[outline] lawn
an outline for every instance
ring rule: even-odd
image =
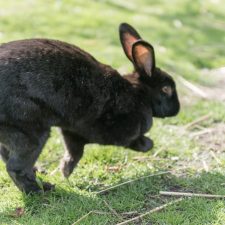
[[[145,153],[138,153],[127,149],[110,146],[102,146],[95,144],[85,146],[84,156],[71,177],[67,180],[63,178],[58,168],[59,162],[63,154],[63,149],[57,129],[53,128],[51,136],[37,164],[38,170],[38,179],[53,182],[56,186],[56,190],[50,193],[31,196],[26,196],[18,191],[7,174],[4,163],[0,161],[0,225],[64,225],[81,224],[88,225],[117,224],[145,213],[157,207],[175,200],[175,197],[167,197],[159,195],[159,191],[168,191],[200,193],[225,195],[225,96],[224,92],[225,82],[225,0],[185,1],[176,0],[167,1],[139,0],[126,1],[112,0],[53,0],[8,0],[0,2],[0,43],[7,42],[12,40],[39,37],[57,39],[72,43],[89,52],[101,62],[111,65],[120,71],[124,72],[132,70],[132,66],[123,53],[118,36],[118,25],[122,22],[127,22],[133,25],[155,48],[158,66],[171,73],[176,81],[182,107],[178,117],[163,119],[155,119],[153,128],[146,134],[154,140],[155,146],[152,151]],[[173,204],[160,211],[154,212],[130,224],[142,225],[157,224],[176,225],[225,224],[225,200],[192,197],[186,198],[181,201]],[[129,182],[109,190],[99,193],[101,191],[124,182]]]

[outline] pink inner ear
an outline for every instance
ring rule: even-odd
[[[151,76],[153,64],[152,65],[153,61],[150,49],[145,47],[146,46],[138,45],[135,50],[134,52],[137,66],[140,68],[144,68],[145,72],[150,76]]]
[[[128,33],[127,32],[124,36],[124,41],[127,57],[128,55],[129,59],[133,61],[132,52],[132,47],[133,43],[137,41],[138,39],[134,37]]]

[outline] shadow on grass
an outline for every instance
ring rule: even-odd
[[[48,193],[40,194],[28,195],[22,194],[22,198],[23,206],[19,205],[24,211],[20,216],[18,212],[17,214],[18,207],[14,208],[7,208],[4,212],[0,213],[0,224],[30,224],[41,224],[56,225],[63,224],[61,225],[71,224],[76,221],[85,214],[100,206],[99,200],[88,194],[78,190],[68,190],[60,188],[56,188],[56,190]]]
[[[193,174],[188,176],[184,175],[178,177],[172,174],[168,174],[142,179],[119,187],[100,195],[100,199],[105,200],[110,203],[111,207],[119,213],[130,212],[135,212],[134,215],[123,216],[124,220],[145,212],[174,200],[174,197],[160,196],[158,191],[166,191],[189,192],[195,193],[216,194],[225,195],[224,185],[225,177],[222,173],[208,173],[204,172],[197,175]],[[155,213],[146,219],[145,219],[137,224],[145,224],[144,222],[155,224],[186,224],[184,223],[192,224],[210,224],[218,220],[218,212],[225,207],[224,201],[215,199],[198,198],[195,197],[191,198],[186,198],[181,202],[174,205],[159,213]],[[177,218],[173,215],[178,213],[180,214]],[[120,182],[126,181],[124,180]]]
[[[102,194],[95,194],[80,190],[75,187],[65,187],[64,189],[59,187],[54,191],[46,194],[29,196],[23,195],[22,198],[24,205],[25,213],[20,217],[12,217],[12,213],[8,213],[13,209],[7,209],[7,212],[0,214],[2,224],[11,224],[16,221],[20,224],[71,224],[89,212],[93,210],[110,213],[108,214],[93,214],[88,216],[81,224],[115,224],[120,221],[103,202],[105,201],[121,216],[122,220],[125,220],[143,213],[168,202],[175,198],[160,196],[158,191],[177,191],[201,193],[216,194],[225,194],[224,184],[225,176],[220,173],[208,173],[204,172],[197,175],[188,175],[176,176],[171,174],[167,174],[145,178],[126,184]],[[201,198],[185,198],[185,200],[170,207],[159,213],[155,213],[138,223],[139,224],[145,224],[150,222],[154,224],[181,224],[189,222],[191,224],[210,224],[218,219],[217,211],[224,207],[224,202],[217,200],[209,200]],[[173,213],[179,213],[179,216],[175,218]],[[122,180],[116,184],[128,181]],[[131,214],[123,214],[128,212],[134,212]],[[91,188],[96,190],[96,185]],[[134,179],[138,178],[137,175]],[[145,175],[150,175],[146,173]]]

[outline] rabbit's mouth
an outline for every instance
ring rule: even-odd
[[[163,118],[165,117],[169,117],[176,116],[178,113],[180,109],[180,106],[179,101],[177,101],[170,105],[170,107],[163,107],[162,110],[162,114]]]
[[[163,118],[168,117],[176,116],[178,113],[180,109],[180,105],[178,100],[177,102],[171,103],[173,104],[163,105],[164,104],[160,105],[154,106],[152,112],[153,110],[153,117]]]

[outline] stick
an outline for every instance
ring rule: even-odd
[[[145,213],[131,219],[125,221],[121,223],[115,224],[118,225],[122,225],[127,224],[134,221],[138,220],[146,216],[151,214],[152,213],[159,211],[167,207],[183,200],[183,198],[180,198],[175,200],[160,206],[153,209],[148,212]]]
[[[183,77],[179,76],[178,78],[183,85],[199,96],[205,99],[208,99],[209,98],[207,94],[204,92],[198,87],[185,79]]]
[[[194,193],[190,193],[178,192],[174,192],[160,191],[159,193],[160,195],[173,196],[191,197],[198,197],[211,198],[215,198],[213,199],[217,198],[222,199],[220,198],[225,198],[225,195],[214,195],[208,194]]]
[[[52,176],[56,174],[54,173],[57,173],[60,169],[60,167],[59,166],[55,168],[50,174]]]
[[[217,163],[221,165],[222,164],[220,160],[218,159],[213,151],[210,151],[210,153],[214,159],[215,159]]]
[[[141,179],[144,179],[150,177],[162,175],[170,173],[170,171],[163,171],[165,172],[160,172],[158,173],[145,176],[144,176],[131,180],[118,184],[114,186],[112,186],[103,190],[96,192],[94,193],[98,194],[101,194],[113,189],[114,189],[123,185],[131,183]]]
[[[209,171],[209,168],[206,162],[204,161],[206,160],[201,160],[203,165],[204,170],[207,172]]]
[[[89,212],[77,220],[77,221],[72,224],[72,225],[76,225],[80,222],[94,212],[92,211]]]
[[[128,212],[124,212],[120,214],[122,215],[126,215],[127,216],[128,215],[132,215],[136,214],[137,216],[138,212],[136,211],[132,211]]]
[[[109,215],[113,214],[111,213],[105,212],[93,210],[94,211],[91,211],[86,214],[80,218],[75,222],[71,225],[76,225],[80,223],[80,222],[86,218],[91,214],[107,215],[111,214]]]
[[[156,157],[159,153],[163,151],[162,147],[161,149],[160,149],[153,154],[153,157]]]
[[[103,190],[96,192],[92,192],[96,194],[101,194],[106,192],[110,190],[112,190],[123,185],[125,185],[136,181],[150,177],[158,176],[171,173],[175,171],[186,170],[184,169],[192,168],[188,166],[186,167],[181,168],[174,170],[170,170],[161,172],[154,174],[149,175],[140,177],[135,179],[131,180],[118,184],[114,186],[112,186]]]
[[[205,115],[201,117],[186,125],[185,126],[185,127],[183,128],[188,129],[192,127],[197,124],[209,119],[211,115],[212,114],[208,114],[206,115]]]
[[[105,204],[112,213],[113,214],[119,219],[122,220],[123,218],[115,211],[117,210],[115,210],[104,200],[103,200]]]
[[[206,134],[214,132],[212,131],[214,130],[210,128],[206,128],[206,129],[196,132],[190,134],[191,137],[195,137],[198,136],[196,137]]]

